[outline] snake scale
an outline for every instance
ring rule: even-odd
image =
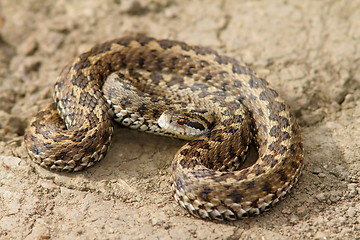
[[[290,190],[299,177],[303,164],[303,147],[299,127],[287,106],[277,92],[271,88],[265,80],[258,78],[250,68],[240,65],[235,59],[221,55],[211,49],[170,40],[158,40],[144,36],[121,38],[95,45],[92,49],[76,58],[73,63],[63,69],[55,84],[55,102],[38,113],[25,131],[25,143],[31,159],[42,166],[51,170],[70,171],[78,171],[91,166],[104,157],[108,150],[113,130],[113,119],[128,127],[151,133],[191,140],[177,151],[171,165],[172,184],[175,200],[193,215],[204,219],[215,220],[235,220],[262,212],[274,204]],[[240,168],[251,143],[257,148],[257,160],[252,166]]]

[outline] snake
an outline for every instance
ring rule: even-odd
[[[30,122],[25,131],[24,138],[26,148],[31,159],[42,167],[56,171],[79,171],[93,165],[105,157],[110,145],[115,121],[125,126],[145,132],[188,140],[177,152],[170,165],[172,189],[175,201],[192,215],[206,220],[223,221],[232,221],[259,214],[269,209],[289,192],[300,176],[304,163],[304,151],[299,125],[285,102],[274,89],[270,87],[267,81],[257,76],[253,70],[231,57],[221,55],[216,51],[206,47],[192,45],[179,41],[165,39],[161,40],[141,35],[120,38],[97,44],[64,67],[54,85],[54,102],[40,110]],[[255,161],[249,166],[243,166],[249,155],[255,155]]]

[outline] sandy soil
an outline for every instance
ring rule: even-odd
[[[0,239],[292,239],[360,239],[360,129],[360,1],[311,0],[295,1],[273,0],[245,1],[212,1],[168,0],[132,1],[134,0],[76,1],[1,0],[0,7]],[[259,216],[232,223],[224,224],[208,222],[191,217],[173,201],[169,184],[169,163],[182,141],[153,136],[118,127],[115,132],[114,141],[109,154],[101,163],[81,173],[71,174],[52,173],[32,163],[26,153],[23,141],[24,130],[30,119],[40,108],[51,102],[53,83],[61,68],[75,56],[98,42],[134,33],[143,33],[160,38],[170,38],[211,47],[236,58],[250,66],[271,83],[287,101],[301,124],[306,152],[304,173],[291,193],[270,211]]]

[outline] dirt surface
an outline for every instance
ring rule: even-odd
[[[246,1],[169,1],[154,0],[148,1],[117,0],[95,1],[75,1],[1,0],[0,5],[0,233],[0,239],[290,239],[360,239],[360,71],[360,1],[315,1],[311,0],[297,1],[272,0]],[[159,38],[169,38],[207,46],[234,57],[253,68],[260,76],[265,78],[286,100],[301,124],[306,152],[304,172],[294,190],[270,211],[256,217],[225,224],[209,222],[191,217],[173,201],[169,183],[169,166],[173,155],[184,142],[177,140],[154,136],[118,127],[109,154],[102,162],[83,172],[72,174],[53,173],[41,168],[29,160],[23,142],[24,129],[36,112],[52,101],[53,83],[62,68],[74,57],[98,42],[135,33],[142,33]]]

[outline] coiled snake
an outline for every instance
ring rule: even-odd
[[[30,157],[42,166],[52,170],[77,171],[93,165],[104,157],[109,147],[113,130],[112,119],[132,128],[156,134],[172,136],[191,140],[178,150],[172,163],[172,185],[176,201],[193,215],[204,219],[223,220],[234,220],[257,214],[267,209],[288,192],[297,180],[303,165],[303,148],[299,127],[284,102],[265,80],[258,78],[252,70],[239,64],[235,59],[220,55],[214,50],[197,46],[190,46],[182,42],[166,40],[157,40],[143,36],[116,39],[96,45],[91,50],[80,55],[72,64],[65,67],[55,84],[55,102],[37,114],[26,130],[25,141]],[[240,169],[241,164],[250,143],[254,143],[258,150],[258,159],[253,165]]]

